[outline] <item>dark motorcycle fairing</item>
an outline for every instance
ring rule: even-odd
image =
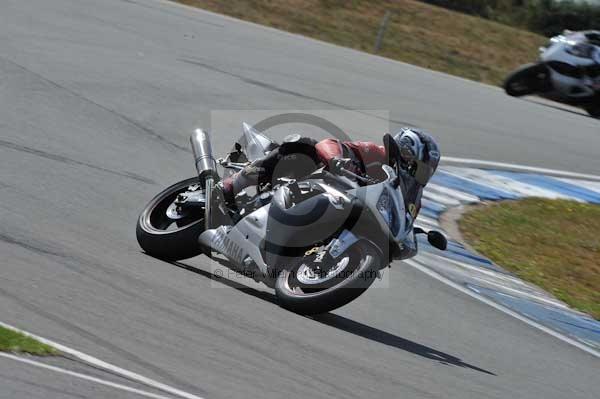
[[[275,192],[269,211],[269,215],[267,223],[267,235],[265,239],[265,248],[267,252],[289,256],[297,256],[302,254],[316,243],[326,240],[348,225],[352,224],[354,214],[360,213],[362,206],[359,199],[353,199],[348,203],[343,203],[337,208],[332,205],[329,198],[324,194],[318,194],[290,207],[289,193],[283,187]]]
[[[269,210],[269,215],[267,223],[267,233],[264,241],[263,252],[266,263],[280,270],[288,263],[289,259],[304,255],[306,251],[316,246],[329,241],[332,237],[336,237],[345,229],[351,230],[357,237],[371,237],[376,236],[378,242],[371,242],[378,247],[385,259],[392,259],[392,254],[398,251],[398,245],[389,238],[385,231],[375,235],[372,232],[382,230],[375,217],[359,197],[351,197],[349,202],[341,202],[342,205],[334,206],[326,194],[318,194],[292,206],[289,191],[282,187],[275,192]]]

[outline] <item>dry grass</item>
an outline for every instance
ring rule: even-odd
[[[600,206],[561,200],[546,200],[532,198],[524,200],[504,202],[477,208],[465,214],[458,224],[465,239],[478,251],[522,278],[542,287],[570,305],[600,320]]]
[[[498,85],[509,71],[524,63],[532,61],[537,57],[537,48],[546,41],[542,36],[497,23],[411,0],[262,0],[176,0],[180,2],[322,40],[368,52],[373,52],[375,39],[380,22],[387,9],[393,12],[380,54],[387,57],[471,79]]]

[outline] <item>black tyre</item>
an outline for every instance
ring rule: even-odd
[[[600,104],[596,105],[590,106],[587,106],[585,109],[587,113],[591,116],[595,118],[600,118]]]
[[[198,183],[198,177],[181,181],[165,189],[151,200],[141,213],[138,219],[136,231],[137,240],[142,249],[150,255],[167,260],[179,260],[193,257],[204,253],[198,242],[198,237],[204,230],[204,207],[190,208],[181,218],[171,219],[167,214],[167,210],[180,193],[187,191],[188,187]]]
[[[359,241],[338,257],[339,263],[348,258],[347,264],[340,269],[334,269],[335,273],[329,276],[317,276],[316,280],[307,282],[303,270],[309,268],[306,257],[297,259],[294,264],[281,271],[275,283],[275,290],[280,306],[300,314],[318,314],[327,312],[345,305],[357,298],[373,283],[381,266],[382,259],[381,252],[371,243],[364,241]]]
[[[529,95],[548,90],[548,71],[546,66],[542,64],[526,64],[511,73],[505,80],[503,86],[505,91],[508,95],[517,97]]]

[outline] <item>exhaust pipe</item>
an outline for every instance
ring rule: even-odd
[[[216,177],[217,173],[216,162],[213,156],[212,151],[209,134],[200,129],[196,129],[192,134],[190,138],[191,145],[195,161],[195,165],[199,176],[202,180],[209,176]]]
[[[196,129],[190,137],[190,141],[194,156],[195,164],[201,185],[203,185],[205,192],[205,230],[210,230],[212,227],[212,198],[214,182],[220,178],[217,173],[216,162],[213,156],[209,135],[201,129]]]

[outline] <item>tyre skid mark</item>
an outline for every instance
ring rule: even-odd
[[[0,146],[6,148],[30,154],[47,159],[57,161],[65,164],[81,166],[123,177],[129,178],[137,181],[149,184],[156,184],[156,182],[148,178],[126,171],[117,171],[70,158],[60,155],[51,153],[41,150],[0,139]]]

